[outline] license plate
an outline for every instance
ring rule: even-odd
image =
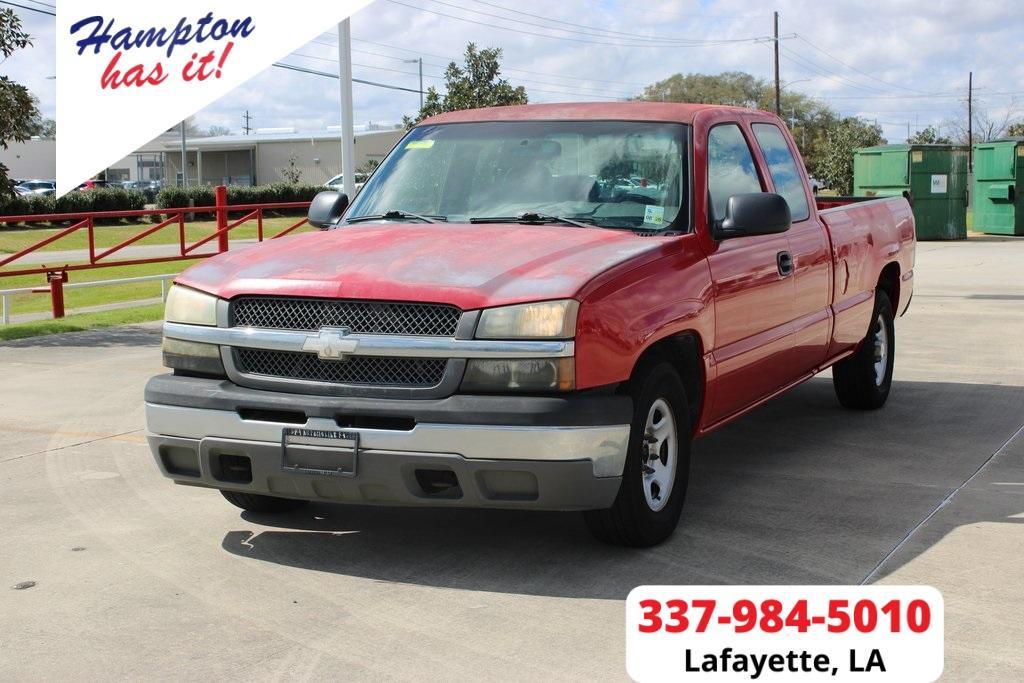
[[[284,428],[282,438],[282,469],[289,472],[329,476],[355,477],[359,446],[359,434],[354,432],[300,428]]]

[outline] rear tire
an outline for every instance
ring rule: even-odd
[[[307,505],[308,501],[275,497],[234,491],[220,490],[223,497],[232,504],[244,510],[260,513],[281,513],[295,510]]]
[[[691,431],[687,399],[683,385],[674,367],[666,362],[657,362],[646,369],[640,368],[629,385],[634,407],[627,456],[620,488],[612,507],[604,510],[585,511],[584,517],[588,527],[596,538],[609,544],[637,547],[647,547],[657,545],[669,537],[677,527],[682,510],[689,478]]]
[[[841,405],[849,409],[864,410],[880,409],[886,403],[891,387],[894,363],[895,341],[893,308],[888,296],[884,291],[876,290],[875,304],[868,332],[856,353],[833,366],[833,381],[836,394]]]

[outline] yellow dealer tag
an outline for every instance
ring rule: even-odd
[[[427,149],[432,148],[434,144],[434,140],[415,140],[410,142],[405,145],[405,149]]]
[[[923,161],[923,151],[912,151],[912,163],[918,163]]]
[[[1019,156],[1024,157],[1024,145],[1018,145],[1017,150],[1017,156]]]

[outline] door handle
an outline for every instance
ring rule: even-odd
[[[787,251],[781,251],[777,253],[777,265],[780,276],[785,277],[792,274],[794,266],[791,254]]]

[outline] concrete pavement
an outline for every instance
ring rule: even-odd
[[[827,376],[815,379],[696,444],[694,470],[682,528],[666,545],[643,551],[604,547],[590,540],[578,516],[566,514],[315,506],[277,519],[241,513],[211,491],[174,486],[160,477],[145,445],[141,391],[147,377],[159,371],[159,332],[155,325],[38,338],[0,345],[0,676],[6,679],[102,678],[167,679],[475,679],[624,680],[623,598],[640,583],[923,583],[938,587],[946,599],[946,680],[1019,680],[1023,679],[1024,605],[1024,305],[1024,240],[986,238],[962,243],[921,244],[912,312],[897,323],[896,381],[888,407],[877,413],[851,413],[838,408]],[[23,580],[37,583],[27,590],[10,588]]]

